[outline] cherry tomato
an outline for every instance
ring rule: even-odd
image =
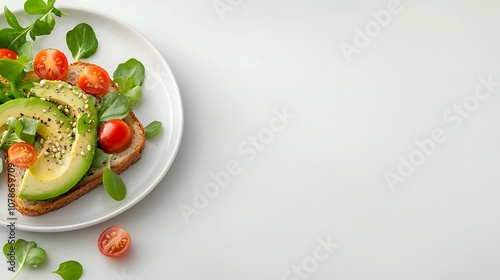
[[[37,54],[34,60],[34,70],[37,75],[42,79],[53,80],[59,80],[63,78],[66,74],[68,70],[68,61],[64,53],[56,49],[49,48],[41,51]]]
[[[128,232],[122,228],[118,226],[110,226],[101,233],[98,239],[98,248],[100,252],[104,255],[108,257],[116,258],[121,256],[127,251],[130,246],[131,240],[130,236]]]
[[[100,95],[106,93],[110,84],[110,78],[106,70],[94,64],[92,64],[85,67],[85,68],[80,75],[78,80],[78,84],[81,89],[85,92],[89,94],[96,95]]]
[[[0,59],[3,58],[8,58],[14,60],[16,60],[18,56],[15,52],[9,49],[5,48],[1,48],[0,51]]]
[[[16,167],[28,167],[35,163],[37,159],[38,154],[35,148],[31,145],[27,143],[23,142],[18,142],[9,147],[8,152],[9,161],[13,163]]]
[[[110,154],[117,153],[123,151],[128,148],[132,141],[133,135],[133,131],[131,127],[124,121],[120,119],[114,119],[106,122],[102,125],[99,131],[99,143],[102,150],[106,153]]]

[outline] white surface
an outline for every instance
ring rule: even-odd
[[[26,270],[18,279],[58,279],[49,273],[62,261],[77,258],[85,267],[84,279],[249,279],[331,279],[438,280],[499,279],[500,189],[500,135],[498,126],[500,99],[500,86],[493,84],[494,93],[474,104],[474,92],[481,84],[479,77],[500,81],[500,41],[497,37],[499,3],[495,1],[402,1],[396,7],[389,1],[221,1],[235,6],[219,17],[212,0],[172,1],[124,1],[66,0],[58,3],[94,9],[111,14],[128,22],[153,42],[168,62],[179,84],[185,111],[185,126],[182,144],[174,164],[159,185],[141,202],[116,218],[88,228],[64,233],[37,233],[17,232],[17,237],[36,241],[49,252],[50,261],[37,271]],[[96,239],[102,230],[113,223],[126,228],[132,236],[133,248],[125,258],[114,260],[103,258],[96,249]],[[227,186],[186,223],[179,210],[180,204],[191,205],[196,191],[213,181],[209,173],[225,169],[228,164],[233,173]],[[384,177],[385,172],[396,172],[401,159],[419,155],[416,141],[431,138],[434,130],[442,134],[434,137],[440,142],[422,164],[391,191]],[[358,28],[375,27],[372,12],[389,8],[396,12],[370,41],[347,61],[340,47],[343,42],[353,45]],[[472,112],[464,112],[463,123],[459,124],[453,107],[465,100]],[[285,125],[275,121],[275,111],[284,109],[294,117]],[[269,143],[251,151],[250,138],[260,134]],[[327,252],[320,244],[329,238],[334,245]],[[0,271],[0,279],[10,276],[5,263]],[[300,267],[304,274],[293,276],[293,265]],[[10,7],[21,5],[20,1],[10,0],[5,3]],[[9,231],[1,228],[0,235],[6,240]]]
[[[65,42],[66,32],[72,29],[78,24],[86,21],[90,18],[95,33],[99,40],[98,52],[90,58],[84,61],[98,64],[108,70],[111,75],[118,65],[132,58],[139,60],[148,70],[144,82],[141,100],[134,105],[134,112],[141,122],[146,125],[155,120],[162,122],[163,129],[153,138],[147,140],[147,146],[144,150],[140,163],[134,165],[120,176],[127,186],[127,196],[123,201],[117,202],[107,196],[103,188],[99,188],[66,207],[64,211],[55,211],[39,217],[27,217],[19,214],[12,216],[10,211],[3,211],[0,215],[0,225],[4,226],[9,225],[15,218],[17,229],[21,230],[41,232],[58,232],[79,229],[105,221],[125,211],[137,203],[156,187],[172,163],[180,145],[183,125],[183,116],[180,95],[175,79],[163,57],[151,43],[133,28],[121,21],[109,16],[98,12],[67,8],[64,12],[72,16],[64,19],[48,37],[43,37],[35,43],[34,52],[47,48],[57,48],[67,54],[72,63],[71,53]],[[0,200],[0,209],[9,209],[8,200]],[[0,191],[0,197],[7,197],[8,189],[3,187]],[[18,13],[19,22],[27,21],[24,13]],[[117,45],[121,46],[119,52],[115,50]]]

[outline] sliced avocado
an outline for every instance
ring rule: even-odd
[[[95,106],[85,93],[78,88],[61,81],[46,81],[42,80],[33,87],[29,94],[39,98],[22,99],[10,101],[0,106],[0,123],[5,123],[8,117],[15,116],[15,112],[22,112],[23,116],[41,118],[42,125],[36,130],[44,139],[42,149],[36,163],[29,167],[24,176],[19,192],[19,198],[31,200],[45,200],[67,192],[83,177],[88,170],[92,162],[96,146],[98,121],[97,112]],[[6,106],[12,102],[18,103]]]

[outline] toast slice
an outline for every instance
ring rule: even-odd
[[[89,170],[79,182],[79,183],[67,192],[59,196],[45,200],[30,200],[22,199],[17,196],[22,181],[22,177],[26,169],[16,167],[10,162],[6,150],[4,156],[7,183],[9,190],[9,197],[12,197],[17,211],[26,216],[38,216],[61,208],[65,206],[98,187],[102,186],[102,175],[107,163],[98,168],[90,168]],[[145,139],[145,132],[143,126],[131,109],[129,115],[123,120],[130,125],[133,130],[133,139],[131,145],[124,151],[119,153],[113,154],[111,161],[111,168],[115,173],[119,174],[126,170],[133,164],[140,160],[144,149]],[[76,85],[80,74],[88,63],[82,62],[75,62],[70,65],[68,72],[63,80],[71,84]],[[117,85],[111,83],[108,92],[113,91],[118,91]],[[28,72],[27,78],[34,74]]]

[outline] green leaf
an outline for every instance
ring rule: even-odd
[[[140,98],[142,95],[142,86],[135,86],[123,94],[127,99],[129,103],[130,106],[134,105]]]
[[[108,154],[101,150],[103,149],[96,148],[93,160],[91,167],[96,168],[97,168],[101,167],[104,163],[110,156],[109,154]]]
[[[159,121],[153,121],[145,127],[145,132],[146,138],[150,138],[157,134],[160,130],[162,126],[162,123]]]
[[[67,32],[66,37],[66,43],[72,54],[73,58],[77,61],[83,58],[87,58],[91,56],[96,52],[98,45],[98,41],[96,37],[95,33],[91,26],[85,23],[80,23],[73,29]]]
[[[29,14],[35,15],[38,14],[45,14],[50,12],[52,8],[48,5],[42,0],[27,0],[24,5],[24,10]]]
[[[37,129],[39,122],[38,120],[30,118],[24,117],[23,116],[22,120],[23,127],[19,137],[25,141],[25,142],[30,144],[33,145],[36,134]]]
[[[37,19],[34,24],[29,34],[33,41],[36,39],[36,36],[48,35],[51,34],[51,33],[55,26],[55,20],[50,14],[43,19]]]
[[[8,48],[16,52],[17,52],[17,48],[16,47],[20,44],[24,44],[25,41],[26,43],[26,37],[23,33],[23,31],[15,30],[11,28],[4,28],[0,30],[0,48]]]
[[[80,278],[83,273],[83,266],[78,262],[74,260],[70,260],[60,264],[58,269],[57,270],[52,272],[53,273],[59,274],[64,280],[76,280],[80,279]]]
[[[23,239],[19,239],[13,244],[8,243],[4,245],[2,250],[8,261],[10,261],[10,255],[12,251],[14,251],[16,264],[18,265],[18,268],[11,278],[12,279],[16,278],[18,274],[22,271],[25,266],[27,265],[33,268],[36,268],[43,263],[44,263],[47,257],[45,250],[37,246],[35,242],[30,241],[28,242]]]
[[[125,62],[118,65],[116,69],[113,74],[113,80],[117,85],[121,92],[126,96],[129,101],[131,106],[140,98],[141,94],[141,85],[145,77],[145,68],[143,64],[135,58],[131,58]]]
[[[98,113],[99,118],[100,122],[104,122],[113,119],[123,119],[128,115],[130,108],[127,98],[118,92],[110,92],[104,96],[101,106]]]
[[[26,264],[27,264],[31,267],[35,268],[37,267],[45,261],[47,257],[45,250],[39,247],[34,247],[27,252],[26,259]],[[35,245],[36,246],[36,242]]]
[[[21,56],[25,56],[27,61],[33,61],[33,54],[32,43],[31,41],[27,41],[18,48],[18,55]],[[27,71],[32,71],[33,69],[33,63],[26,63],[24,68],[26,72]]]
[[[13,251],[15,251],[15,244],[7,243],[3,245],[3,253],[7,260],[8,261],[10,261],[10,257],[12,253],[13,255]]]
[[[46,3],[42,0],[27,0],[24,4],[25,13],[35,15],[40,14],[40,16],[30,25],[24,28],[20,25],[17,19],[13,13],[5,7],[4,12],[8,25],[12,28],[4,28],[0,30],[0,48],[8,48],[19,54],[19,50],[28,40],[27,36],[33,40],[34,42],[37,36],[46,35],[51,33],[55,26],[55,20],[53,15],[59,16],[66,15],[54,7],[55,0],[50,0]]]
[[[46,257],[46,252],[42,248],[38,247],[36,243],[32,241],[28,242],[22,239],[17,239],[15,247],[16,256],[19,266],[23,266],[26,264],[30,266],[35,268],[45,261]]]
[[[126,187],[123,181],[120,176],[113,172],[109,166],[107,167],[106,167],[103,173],[103,185],[108,195],[115,200],[119,201],[123,200],[126,196]]]
[[[7,22],[12,29],[16,30],[20,30],[22,31],[24,29],[19,23],[15,15],[5,6],[4,9],[4,13],[6,17]]]
[[[36,129],[38,125],[39,121],[34,119],[28,118],[24,118],[20,121],[14,117],[10,117],[7,122],[8,128],[2,133],[2,137],[0,141],[0,149],[5,149],[9,148],[13,144],[19,142],[26,142],[30,144],[33,144],[36,133]]]
[[[27,60],[25,56],[20,56],[15,60],[14,60],[6,58],[1,58],[0,61],[0,76],[1,76],[10,81],[14,81],[22,79],[24,75],[24,70],[23,72],[26,62],[27,64]]]
[[[79,134],[83,133],[89,129],[91,128],[91,124],[89,123],[90,119],[88,115],[85,113],[78,118],[77,123],[77,130]]]

